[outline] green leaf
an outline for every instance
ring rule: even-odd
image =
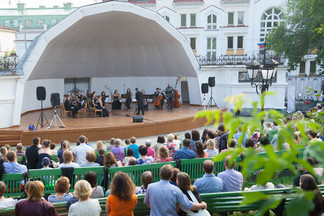
[[[301,216],[309,215],[309,213],[314,207],[312,200],[310,200],[303,198],[297,197],[299,198],[294,199],[289,202],[288,203],[285,209],[286,211],[286,215]]]

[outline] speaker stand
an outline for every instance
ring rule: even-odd
[[[208,102],[208,105],[210,109],[215,105],[217,109],[218,107],[213,97],[212,90],[212,86],[211,88],[211,94],[210,98]]]
[[[203,109],[206,109],[208,105],[206,98],[206,94],[202,94],[204,95],[204,97],[201,103],[201,106],[205,108]]]
[[[42,128],[46,126],[46,125],[50,126],[48,127],[51,128],[51,126],[48,121],[43,111],[43,101],[41,101],[41,111],[38,121],[35,131],[36,130],[38,129],[38,125],[39,126]],[[44,120],[45,118],[45,122],[44,124]]]
[[[61,119],[57,113],[56,109],[56,105],[54,108],[54,114],[50,124],[51,129],[52,128],[56,127],[54,126],[58,127],[57,121],[58,121],[60,122],[62,126],[59,127],[61,128],[65,128],[65,126]]]

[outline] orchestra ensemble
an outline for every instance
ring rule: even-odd
[[[98,111],[102,114],[101,117],[109,117],[108,104],[108,98],[111,97],[112,105],[112,113],[116,110],[121,110],[122,104],[122,98],[125,103],[125,109],[130,110],[133,99],[133,94],[129,87],[124,94],[120,94],[117,89],[113,92],[108,88],[110,93],[108,96],[105,91],[103,91],[97,95],[96,91],[91,92],[89,89],[85,95],[81,94],[81,91],[77,91],[77,93],[75,96],[73,93],[64,95],[63,108],[67,111],[71,111],[72,115],[72,118],[76,118],[76,114],[77,114],[79,110],[86,110],[84,109],[94,110],[96,116]],[[144,111],[148,111],[149,100],[153,101],[154,107],[159,110],[163,110],[163,106],[166,99],[167,105],[167,109],[171,111],[175,108],[181,108],[180,94],[177,90],[175,85],[174,89],[169,82],[167,89],[156,88],[155,94],[145,94],[144,90],[135,89],[135,99],[137,103],[137,108],[134,114],[135,114],[137,110],[137,115],[139,115],[141,110],[143,116],[144,115]],[[176,86],[178,82],[177,79]]]

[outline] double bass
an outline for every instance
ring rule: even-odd
[[[159,107],[161,106],[161,102],[164,98],[162,94],[165,90],[163,90],[156,98],[154,102],[154,106]]]
[[[181,106],[180,96],[181,96],[177,89],[178,79],[177,80],[175,86],[175,90],[173,94],[172,107],[175,108],[180,108]]]

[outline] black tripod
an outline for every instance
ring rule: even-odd
[[[41,128],[45,127],[47,124],[50,129],[51,127],[43,111],[43,100],[41,100],[41,111],[38,121],[35,131],[36,129],[37,131],[39,124]],[[45,122],[44,124],[44,120],[45,118]]]
[[[212,91],[213,93],[212,88],[213,87],[209,87],[211,88],[211,95],[209,100],[207,104],[208,104],[209,108],[211,108],[215,105],[217,109],[218,107],[213,97]]]

